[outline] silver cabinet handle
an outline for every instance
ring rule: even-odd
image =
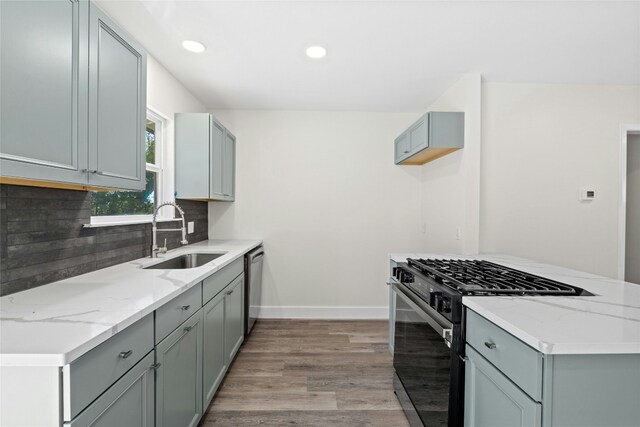
[[[484,344],[488,349],[492,350],[496,348],[497,347],[495,343],[491,342],[485,342]]]
[[[129,351],[120,352],[119,354],[119,358],[125,359],[132,355],[133,351],[134,350],[127,350]]]
[[[181,306],[180,309],[184,311],[189,310],[190,306],[191,305],[183,305],[185,306]]]
[[[183,329],[184,332],[188,332],[192,330],[193,328],[193,326],[188,326]]]
[[[161,363],[156,363],[152,365],[151,364],[150,369],[157,370],[161,365]]]
[[[229,290],[231,291],[228,291],[227,290],[226,295],[230,295],[235,291],[233,290]]]
[[[96,170],[86,169],[82,169],[82,172],[85,173],[89,173],[93,174],[99,172]]]

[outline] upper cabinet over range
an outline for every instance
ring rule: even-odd
[[[186,199],[235,201],[235,136],[230,132],[209,113],[180,113],[175,116],[176,171],[175,175],[176,197]]]
[[[396,164],[409,165],[422,165],[464,147],[464,112],[428,112],[401,134],[395,141],[394,159]]]
[[[1,78],[0,101],[0,172],[2,182],[38,184],[42,180],[49,186],[91,187],[142,190],[145,186],[144,136],[146,113],[146,53],[139,44],[120,29],[96,6],[85,0],[53,0],[49,1],[0,1]]]

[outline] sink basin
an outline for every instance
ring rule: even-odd
[[[144,269],[187,269],[201,266],[226,254],[224,253],[195,253],[187,254],[168,259],[159,263],[144,267]]]

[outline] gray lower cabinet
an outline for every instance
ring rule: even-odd
[[[154,427],[154,375],[153,370],[154,354],[151,352],[123,376],[112,386],[73,420],[63,425],[70,427],[83,427],[87,426],[98,427],[112,427],[116,426],[139,427]]]
[[[46,1],[0,1],[0,8],[0,152],[0,173],[7,183],[17,180],[41,181],[86,186],[139,190],[145,187],[144,133],[146,116],[146,55],[142,47],[115,25],[94,4],[84,0],[50,0]]]
[[[465,427],[535,426],[550,427],[621,427],[640,426],[640,354],[543,354],[478,314],[467,308],[466,328],[465,417]]]
[[[180,326],[156,346],[156,361],[159,365],[156,371],[156,427],[193,427],[197,425],[203,413],[202,387],[203,323],[202,310],[200,310]]]
[[[238,351],[244,339],[244,274],[242,274],[231,283],[225,291],[225,319],[224,323],[225,327],[224,333],[225,337],[225,348],[227,365],[229,365]]]
[[[176,169],[176,194],[178,198],[189,199],[231,201],[235,200],[235,136],[210,114],[206,113],[177,113],[175,117]]]
[[[226,296],[225,292],[221,292],[203,307],[204,324],[204,338],[203,379],[204,385],[203,402],[205,407],[209,405],[215,394],[228,368],[224,341],[225,343],[225,302]]]
[[[204,323],[204,405],[208,406],[215,394],[228,368],[239,349],[244,339],[244,274],[240,274],[206,304],[203,309]]]
[[[540,427],[542,420],[542,407],[540,403],[534,401],[478,353],[467,345],[467,357],[465,379],[465,427]]]

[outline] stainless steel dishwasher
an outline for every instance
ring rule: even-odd
[[[262,245],[248,253],[245,257],[245,275],[246,281],[245,304],[245,338],[249,335],[253,326],[256,321],[260,307],[262,282],[264,251]]]

